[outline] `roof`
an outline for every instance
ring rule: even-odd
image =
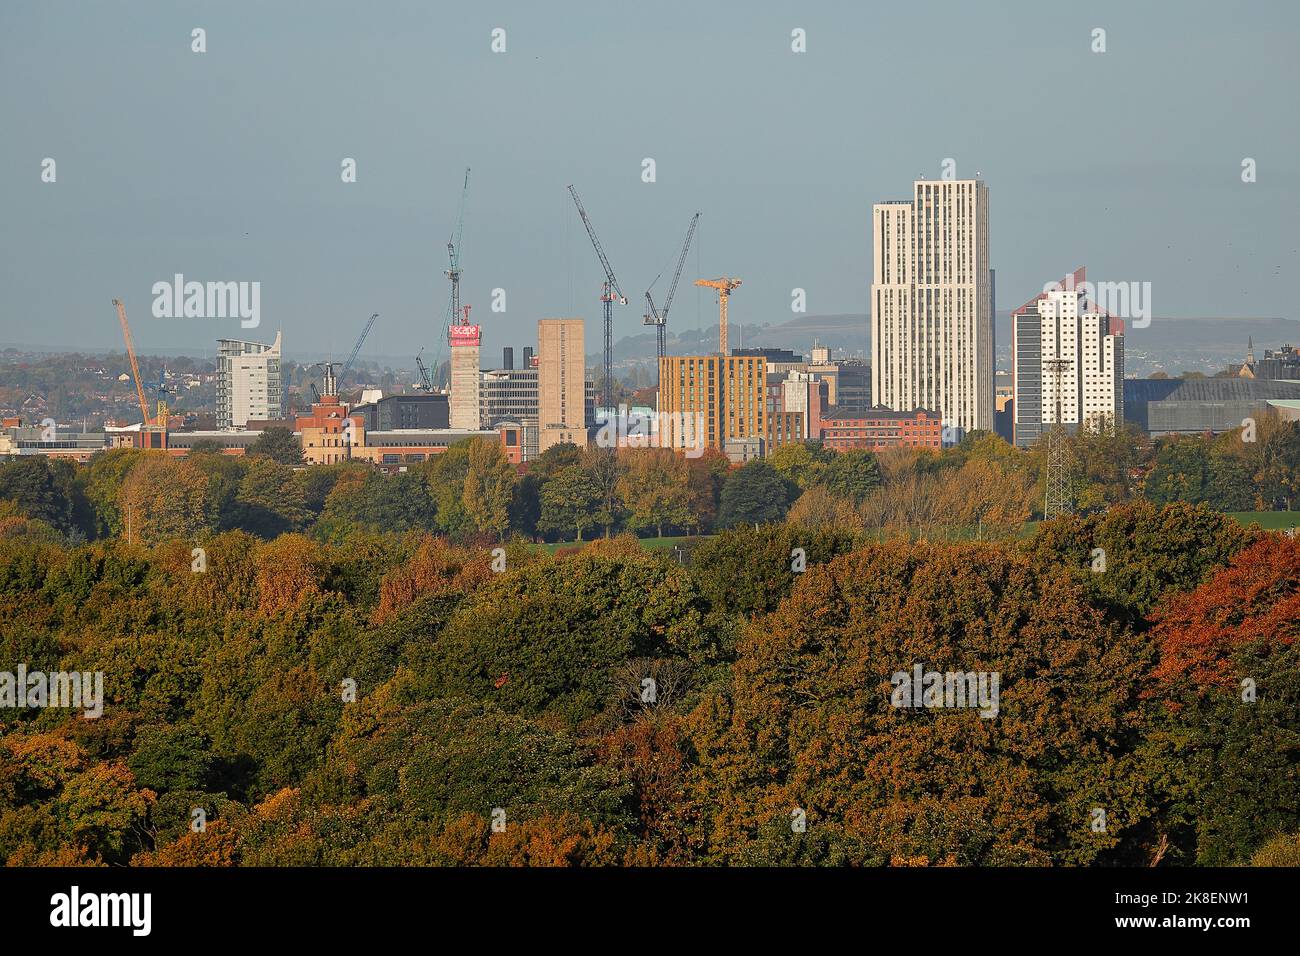
[[[851,420],[874,419],[897,420],[910,420],[922,415],[931,420],[938,421],[941,417],[938,412],[922,409],[917,409],[904,412],[881,407],[859,409],[851,408],[843,409],[833,408],[827,413],[821,416],[823,421],[832,420]]]
[[[1233,378],[1179,379],[1125,379],[1124,386],[1126,402],[1247,402],[1271,400],[1300,399],[1300,383],[1276,380],[1243,379]]]

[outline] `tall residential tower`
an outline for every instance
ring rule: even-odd
[[[249,420],[279,419],[283,417],[283,385],[281,367],[281,334],[278,331],[272,344],[229,339],[218,340],[216,401],[218,428],[244,428]]]
[[[1055,420],[1059,381],[1060,423],[1071,433],[1081,425],[1092,430],[1111,429],[1124,420],[1124,332],[1122,322],[1088,300],[1085,269],[1081,268],[1013,312],[1012,349],[1014,376],[1014,444],[1024,448],[1034,443]]]
[[[992,273],[990,268],[987,185],[979,180],[915,181],[913,199],[874,204],[872,218],[874,279],[871,288],[871,403],[898,411],[937,410],[955,438],[972,429],[994,430],[994,358]]]

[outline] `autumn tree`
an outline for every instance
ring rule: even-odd
[[[468,456],[468,467],[464,482],[462,501],[466,512],[478,530],[500,539],[509,529],[510,507],[517,474],[497,443],[479,439],[470,445]]]
[[[686,459],[668,448],[622,449],[618,454],[624,466],[617,483],[619,497],[628,515],[628,527],[635,532],[652,528],[662,537],[664,527],[685,528],[692,523]]]
[[[767,826],[791,839],[791,813],[802,810],[809,834],[829,830],[835,844],[816,851],[849,863],[916,862],[974,865],[1071,864],[1146,858],[1141,828],[1151,814],[1148,793],[1156,786],[1132,750],[1145,718],[1140,692],[1154,659],[1150,645],[1112,624],[1069,582],[995,546],[916,546],[900,543],[865,548],[804,572],[774,614],[752,621],[740,641],[731,689],[703,700],[692,716],[692,739],[700,758],[691,775],[691,799],[704,815],[708,842],[721,861],[740,861]],[[917,664],[929,671],[1000,675],[997,708],[912,709],[910,696],[898,707],[896,674],[910,675]],[[1106,807],[1108,828],[1101,836],[1091,828],[1091,807]]]
[[[206,499],[207,477],[188,461],[173,458],[162,452],[147,453],[131,470],[119,491],[118,506],[132,538],[151,543],[167,538],[194,539],[207,525]]]

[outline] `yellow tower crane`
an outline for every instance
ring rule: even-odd
[[[142,426],[147,428],[151,423],[132,339],[123,302],[114,298],[113,303],[116,308],[123,335],[134,380],[138,398],[143,417]]]
[[[727,353],[728,339],[728,302],[731,292],[742,284],[742,280],[728,277],[709,280],[703,279],[694,281],[696,286],[713,288],[718,291],[720,322],[720,352],[724,357]]]

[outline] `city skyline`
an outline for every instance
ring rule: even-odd
[[[1175,17],[1103,3],[1083,15],[1019,5],[993,12],[951,9],[951,30],[929,35],[932,68],[924,78],[907,71],[909,45],[886,42],[924,27],[927,14],[898,10],[858,11],[759,5],[739,24],[718,10],[657,9],[655,16],[582,7],[561,26],[526,6],[506,5],[450,23],[436,9],[398,4],[356,29],[345,18],[243,6],[187,11],[145,6],[128,28],[106,13],[9,4],[0,15],[0,66],[9,91],[0,113],[12,134],[0,156],[0,200],[12,213],[0,226],[6,285],[1,342],[40,345],[72,341],[87,349],[120,349],[109,299],[124,298],[142,351],[176,349],[210,355],[218,338],[274,336],[344,354],[364,314],[384,313],[363,355],[446,354],[446,239],[453,230],[464,167],[473,168],[466,210],[463,294],[489,353],[529,340],[536,319],[559,314],[598,320],[600,274],[564,188],[578,183],[631,303],[615,310],[614,339],[641,333],[641,293],[673,260],[684,216],[703,212],[687,276],[743,275],[731,312],[737,324],[789,321],[794,290],[804,290],[808,314],[869,313],[870,206],[914,179],[937,179],[950,159],[959,179],[979,174],[997,197],[989,238],[1004,310],[1038,289],[1038,278],[1085,260],[1099,279],[1152,282],[1155,315],[1292,315],[1285,275],[1298,260],[1286,210],[1296,207],[1297,130],[1278,121],[1296,70],[1284,49],[1294,9],[1274,3],[1252,18],[1194,4]],[[151,288],[179,272],[200,281],[261,282],[261,328],[241,329],[237,320],[153,318]],[[683,293],[670,324],[679,330],[710,328],[715,314],[711,292]],[[925,109],[897,110],[871,90],[903,81]],[[1025,138],[1057,116],[1067,147]],[[855,89],[865,110],[829,109]],[[32,75],[42,78],[41,96],[17,95]],[[193,28],[206,29],[206,53],[191,52]],[[341,182],[340,163],[355,159],[356,183]],[[55,182],[41,181],[45,158],[58,162]],[[792,30],[806,31],[806,53],[792,50]],[[1094,29],[1105,29],[1106,52],[1092,52]],[[495,28],[505,29],[505,52],[490,50]],[[1242,182],[1245,159],[1257,162],[1257,181]],[[496,288],[505,290],[505,313],[491,312]],[[654,159],[655,182],[643,182],[645,159]],[[360,46],[361,56],[344,62],[333,54]]]

